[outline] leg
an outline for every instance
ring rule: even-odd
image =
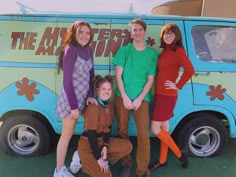
[[[138,109],[133,111],[134,118],[136,123],[137,131],[137,152],[136,156],[137,164],[137,173],[139,176],[144,175],[149,175],[150,173],[148,166],[150,158],[150,147],[149,128],[149,104],[147,101],[143,101]]]
[[[187,168],[188,166],[188,159],[187,152],[182,151],[182,153],[179,148],[174,141],[170,135],[169,132],[168,132],[161,130],[156,136],[171,149],[178,158],[180,161],[183,168]]]
[[[168,129],[169,125],[168,121],[161,122],[153,121],[152,120],[151,130],[161,141],[162,142],[166,144],[175,154],[178,158],[181,156],[181,152],[178,147],[175,143],[171,136],[170,137],[169,131],[164,131]],[[165,127],[165,130],[162,130],[162,127]]]
[[[115,108],[117,120],[118,126],[118,135],[123,139],[129,140],[128,133],[128,125],[130,113],[131,112],[124,107],[122,98],[116,95],[115,96]],[[122,166],[131,166],[132,162],[131,158],[131,154],[130,153],[128,154],[122,158]]]
[[[130,141],[128,140],[117,138],[110,138],[108,152],[108,159],[111,163],[112,164],[116,163],[119,160],[123,157],[128,154],[132,151],[132,145]]]
[[[112,177],[112,174],[110,170],[108,171],[110,172],[106,173],[102,172],[100,167],[95,158],[92,150],[88,140],[86,140],[82,138],[81,137],[78,143],[78,150],[80,158],[82,165],[82,169],[84,173],[86,173],[92,177]],[[101,147],[102,143],[103,142],[97,142],[99,143],[99,147]]]
[[[148,167],[152,170],[157,169],[155,168],[163,167],[167,165],[167,161],[168,147],[163,141],[160,141],[160,156],[159,160],[158,160],[153,164],[152,164]],[[151,130],[153,134],[157,134],[162,130],[168,132],[169,128],[169,126],[168,122],[165,121],[165,122],[152,121],[151,124]]]
[[[159,159],[160,164],[165,164],[167,160],[168,148],[168,147],[165,143],[161,141],[160,154],[160,161]],[[164,121],[161,125],[161,130],[166,131],[164,132],[169,132],[169,125],[168,121]]]
[[[168,121],[160,122],[156,121],[152,121],[151,125],[151,129],[152,133],[156,135],[162,130],[166,132],[169,132],[169,126]],[[156,163],[159,163],[161,166],[161,164],[165,164],[167,160],[168,148],[168,146],[162,141],[160,141],[160,157],[159,162]]]
[[[63,118],[62,119],[62,132],[60,138],[58,142],[57,149],[57,164],[56,168],[58,172],[64,165],[65,159],[67,152],[69,143],[74,131],[75,126],[76,122],[76,120],[75,119]]]

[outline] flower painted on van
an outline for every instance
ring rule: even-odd
[[[156,40],[151,38],[151,37],[147,37],[149,38],[146,40],[147,45],[149,45],[151,47],[156,44],[155,41]]]
[[[211,91],[206,92],[206,95],[209,96],[210,96],[210,100],[212,101],[216,99],[217,97],[219,100],[223,100],[224,98],[224,97],[223,93],[227,91],[225,90],[227,89],[223,88],[222,87],[220,84],[216,86],[216,87],[212,85],[209,86],[210,90]]]
[[[34,100],[34,96],[35,94],[39,94],[40,91],[39,90],[35,88],[37,84],[34,82],[33,82],[29,84],[29,79],[25,77],[22,79],[22,83],[21,81],[16,82],[16,84],[15,84],[17,88],[19,88],[19,90],[17,92],[17,94],[21,96],[23,95],[27,96],[26,97],[29,101],[33,101]]]

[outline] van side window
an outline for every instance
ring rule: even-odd
[[[212,26],[201,25],[197,26],[193,26],[192,31],[191,30],[193,42],[194,48],[196,54],[199,59],[208,62],[230,63],[236,63],[236,27],[220,26]]]

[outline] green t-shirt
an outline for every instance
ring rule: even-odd
[[[128,96],[131,100],[133,100],[139,96],[148,80],[148,76],[152,75],[153,76],[157,75],[156,74],[156,70],[157,66],[156,67],[158,57],[157,56],[157,52],[153,49],[151,49],[148,45],[144,50],[140,51],[137,51],[133,45],[132,43],[131,43],[119,49],[114,58],[112,61],[112,64],[123,67],[123,71],[122,78],[124,86],[125,91]],[[151,93],[149,90],[149,93],[145,96],[144,100],[149,101],[150,101],[151,97]],[[115,92],[118,96],[122,96],[118,88],[116,88]]]

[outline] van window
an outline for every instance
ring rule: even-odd
[[[193,40],[194,49],[196,54],[199,59],[208,62],[230,63],[236,63],[236,52],[235,48],[236,44],[236,27],[220,26],[207,26],[200,25],[198,26],[194,26],[191,31]]]

